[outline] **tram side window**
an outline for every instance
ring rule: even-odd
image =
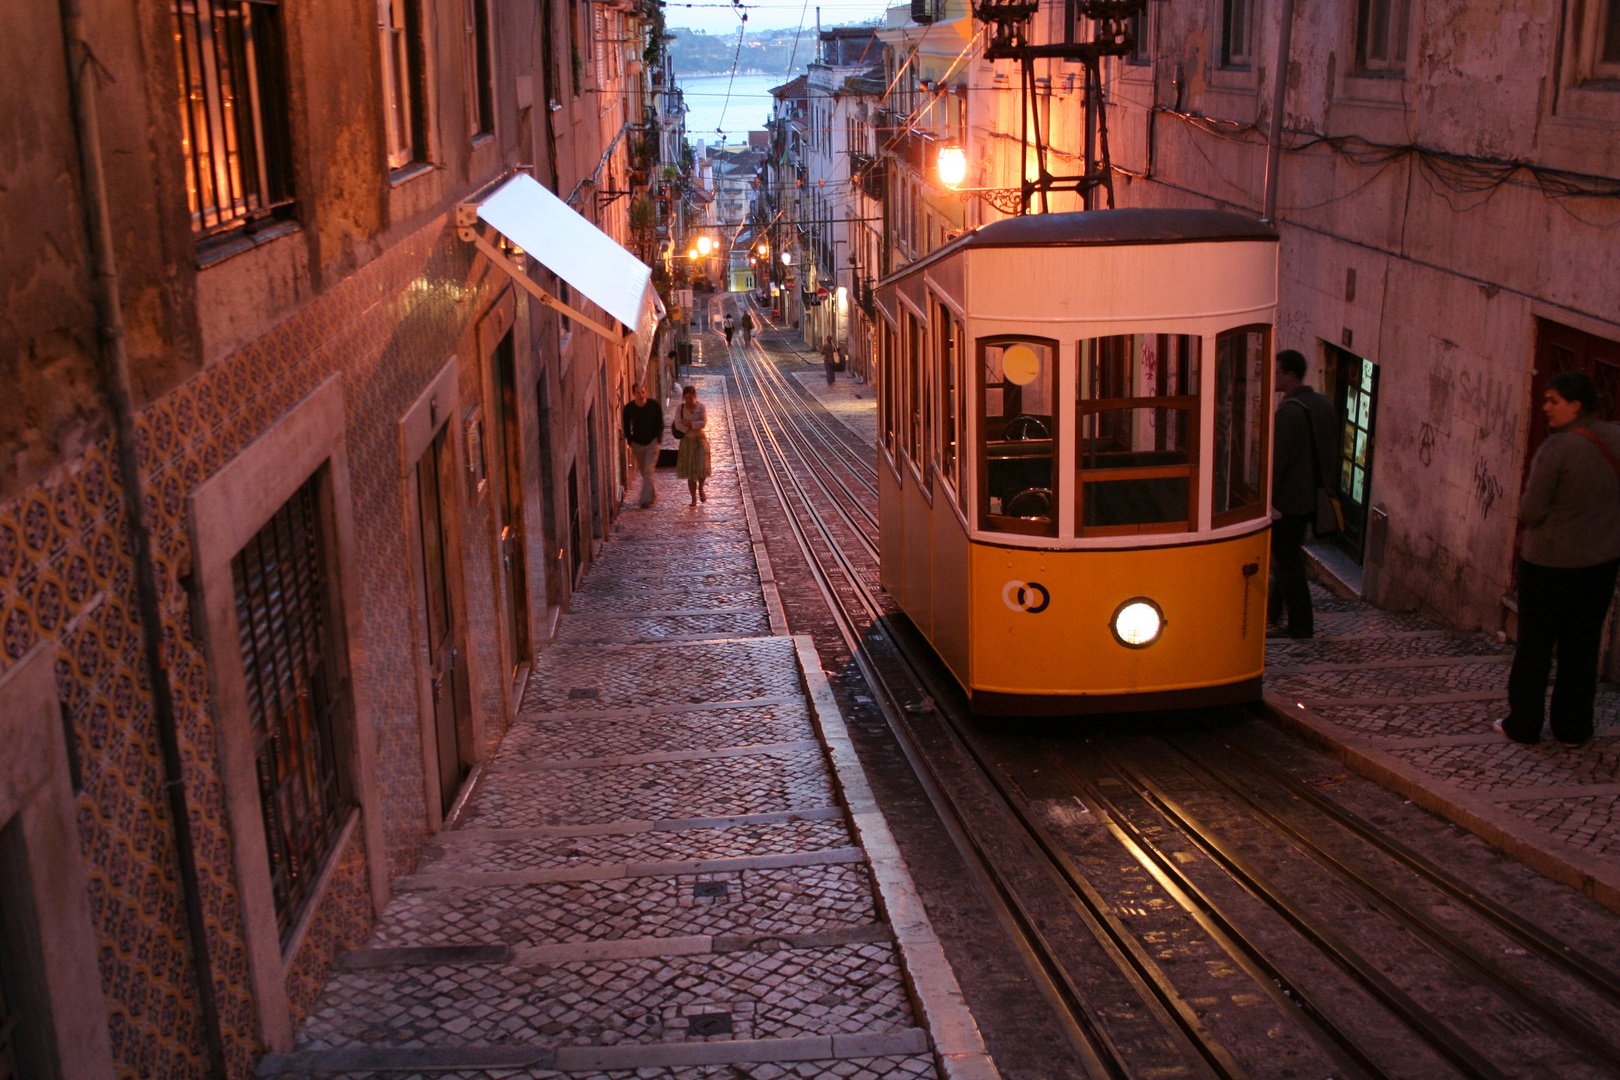
[[[1137,333],[1089,339],[1079,342],[1077,421],[1078,425],[1076,517],[1080,535],[1111,535],[1196,529],[1198,442],[1199,336]]]
[[[1005,339],[980,340],[980,390],[983,404],[980,524],[985,530],[1051,536],[1056,536],[1057,522],[1054,468],[1057,429],[1055,402],[1055,346],[1050,341]]]
[[[883,436],[884,444],[891,457],[896,455],[897,432],[899,363],[897,363],[895,335],[893,328],[885,321],[880,321],[879,345],[880,349],[880,390],[882,397]]]
[[[1216,355],[1212,523],[1217,527],[1264,515],[1266,500],[1263,488],[1268,449],[1266,439],[1270,385],[1270,326],[1253,324],[1224,332],[1216,338]]]
[[[922,359],[922,346],[918,321],[910,312],[905,312],[902,317],[905,328],[906,402],[908,421],[907,453],[920,470],[926,467],[923,452],[923,402],[921,377]]]
[[[935,304],[932,330],[936,337],[935,355],[938,359],[940,466],[942,476],[953,491],[957,487],[958,391],[957,353],[956,348],[957,330],[956,323],[943,306]]]

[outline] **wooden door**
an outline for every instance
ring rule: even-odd
[[[493,353],[496,415],[491,426],[496,446],[498,475],[496,479],[500,518],[497,523],[500,566],[507,596],[505,607],[505,635],[512,669],[508,674],[514,678],[529,664],[529,619],[523,503],[523,483],[520,462],[521,440],[517,405],[518,391],[515,379],[515,353],[512,333],[508,332]]]
[[[461,733],[467,718],[464,713],[465,688],[461,684],[450,568],[449,530],[454,519],[453,468],[447,442],[448,424],[436,436],[416,466],[418,485],[418,511],[427,645],[435,728],[441,810],[448,813],[468,769],[461,755]]]

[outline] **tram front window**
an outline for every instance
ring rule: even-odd
[[[1106,535],[1187,530],[1196,526],[1199,358],[1200,338],[1192,335],[1136,334],[1081,340],[1078,352],[1077,524],[1080,535]]]
[[[1057,431],[1054,391],[1055,347],[1050,341],[1003,339],[981,341],[980,381],[984,421],[981,428],[983,457],[980,526],[986,530],[1055,537],[1057,528],[1057,506],[1054,485],[1054,460]]]

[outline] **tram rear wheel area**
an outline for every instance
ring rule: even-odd
[[[882,452],[879,489],[883,584],[965,689],[973,711],[991,715],[1063,715],[1234,703],[1258,699],[1264,657],[1273,319],[1276,305],[1276,233],[1252,219],[1215,211],[1125,210],[1019,217],[986,225],[878,285]]]

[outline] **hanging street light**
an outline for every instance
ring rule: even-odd
[[[781,261],[784,266],[789,266],[792,262],[792,256],[790,251],[783,251],[781,254]]]
[[[961,147],[953,142],[940,147],[937,154],[937,166],[939,178],[943,184],[953,189],[959,186],[966,177],[967,163],[965,153]]]
[[[701,235],[697,238],[696,245],[698,253],[704,256],[709,255],[713,248],[713,242],[709,236],[705,235]]]

